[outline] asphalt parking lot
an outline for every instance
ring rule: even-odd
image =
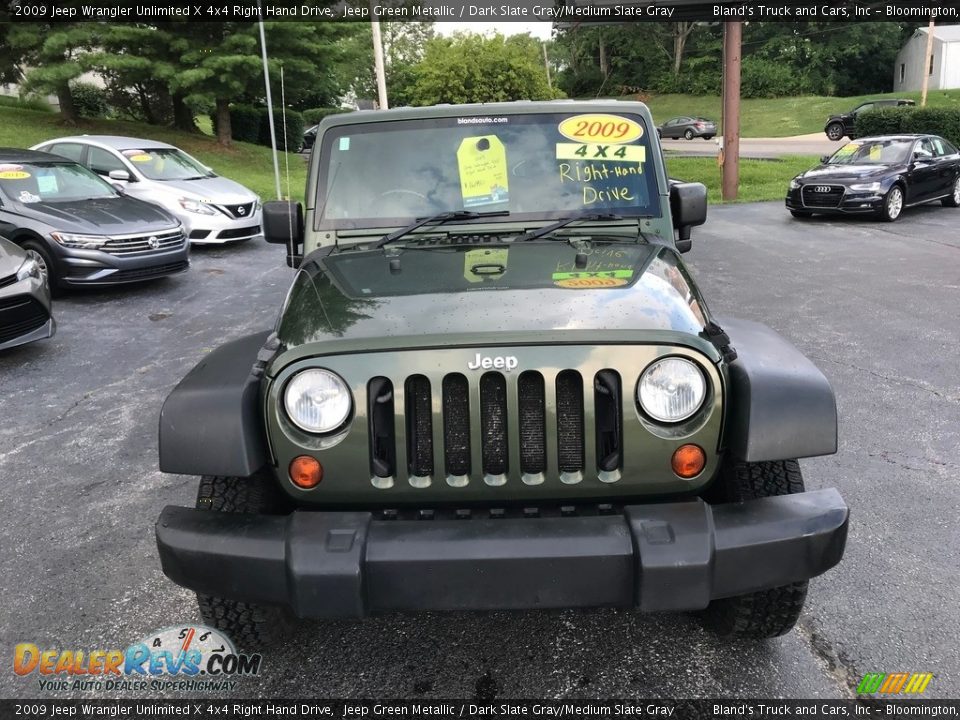
[[[910,210],[894,225],[856,219],[793,221],[779,202],[711,208],[707,226],[694,231],[694,249],[687,257],[714,313],[764,321],[793,341],[824,370],[837,391],[841,423],[838,455],[802,462],[809,488],[837,486],[853,510],[848,548],[841,566],[814,582],[799,628],[776,642],[731,642],[715,639],[686,615],[641,615],[615,610],[384,616],[361,621],[304,625],[294,641],[265,653],[261,676],[240,681],[237,696],[426,698],[651,697],[849,697],[864,672],[933,672],[926,696],[955,698],[960,692],[960,646],[958,642],[960,569],[960,486],[960,386],[957,349],[960,339],[960,211],[934,206]],[[291,278],[280,248],[259,244],[195,251],[189,274],[133,288],[71,294],[55,305],[60,330],[54,339],[0,354],[0,549],[0,584],[2,588],[0,697],[50,697],[38,689],[37,676],[16,677],[9,662],[16,642],[32,642],[43,648],[122,649],[158,628],[199,621],[193,597],[163,577],[156,556],[152,524],[164,504],[193,504],[196,479],[157,471],[157,416],[165,395],[206,352],[224,341],[271,325]]]

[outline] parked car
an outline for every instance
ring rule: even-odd
[[[0,236],[0,351],[37,340],[52,337],[57,326],[52,315],[50,290],[35,253],[24,249]]]
[[[315,142],[319,125],[317,124],[304,130],[301,151],[311,150]]]
[[[937,200],[949,207],[960,207],[960,157],[957,147],[942,137],[930,135],[891,135],[859,139],[849,142],[832,155],[821,158],[821,164],[795,177],[790,183],[786,198],[786,206],[794,217],[805,218],[815,213],[872,213],[889,222],[899,218],[904,208]]]
[[[712,316],[683,260],[694,227],[706,221],[707,193],[702,183],[668,182],[649,109],[640,102],[593,101],[444,105],[324,118],[318,143],[331,151],[310,154],[307,203],[265,203],[265,234],[298,270],[275,325],[212,350],[173,390],[159,414],[159,463],[163,472],[199,475],[196,507],[165,507],[154,527],[163,571],[171,580],[196,592],[204,622],[247,644],[258,642],[289,614],[326,619],[396,611],[610,606],[651,611],[698,610],[718,634],[768,638],[788,632],[800,615],[808,580],[840,562],[846,537],[848,509],[836,489],[805,491],[797,458],[833,454],[837,446],[836,399],[825,376],[789,342],[759,323]]]
[[[855,139],[855,123],[857,115],[863,112],[879,109],[893,107],[915,105],[914,101],[910,99],[880,99],[863,102],[847,113],[831,115],[826,122],[824,130],[828,138],[833,141],[839,141],[845,136],[851,139]]]
[[[128,196],[78,163],[53,154],[29,150],[0,148],[0,233],[30,252],[47,278],[52,291],[69,286],[106,285],[151,279],[184,271],[189,267],[189,245],[179,221],[159,206]]]
[[[682,116],[671,119],[662,124],[657,130],[658,134],[661,138],[667,138],[678,139],[682,137],[687,140],[691,140],[698,136],[706,140],[712,139],[717,133],[717,126],[714,121],[701,117]]]
[[[147,139],[112,136],[83,135],[50,140],[33,147],[66,157],[84,165],[111,183],[123,188],[129,196],[160,205],[181,221],[192,244],[222,244],[244,241],[261,236],[260,199],[256,194],[238,183],[218,175],[211,169],[175,146]]]

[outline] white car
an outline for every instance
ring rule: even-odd
[[[81,163],[132,197],[160,205],[178,218],[182,223],[192,244],[226,244],[262,237],[260,197],[237,182],[219,176],[208,167],[175,146],[151,140],[118,136],[84,135],[53,139],[36,145],[32,149],[53,153]]]

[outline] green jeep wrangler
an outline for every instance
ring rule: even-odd
[[[767,638],[788,632],[801,612],[808,580],[838,563],[844,550],[849,510],[835,489],[805,492],[797,458],[830,454],[837,448],[835,395],[825,377],[799,351],[764,325],[712,315],[681,258],[706,215],[705,186],[669,180],[650,111],[642,103],[561,101],[436,107],[333,115],[323,120],[309,164],[305,204],[272,201],[263,208],[266,239],[282,245],[296,274],[273,330],[232,341],[208,354],[171,393],[162,409],[159,432],[160,469],[201,476],[196,508],[165,507],[155,530],[163,572],[176,583],[197,592],[203,621],[251,647],[288,619],[357,617],[392,611],[613,606],[647,611],[698,610],[720,634]]]

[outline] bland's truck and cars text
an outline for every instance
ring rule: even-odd
[[[305,213],[299,202],[266,202],[263,231],[297,271],[274,327],[212,350],[167,397],[160,418],[160,469],[200,477],[195,508],[166,506],[156,524],[157,546],[165,575],[197,593],[203,620],[248,647],[263,642],[289,618],[357,617],[390,611],[608,606],[646,610],[705,610],[706,623],[723,635],[763,638],[781,635],[795,626],[810,579],[838,564],[844,551],[849,511],[836,489],[805,491],[798,458],[832,454],[837,450],[836,402],[825,376],[793,346],[766,326],[709,311],[681,258],[706,215],[705,186],[668,180],[652,114],[641,102],[593,101],[448,106],[332,115],[321,122],[309,164]]]

